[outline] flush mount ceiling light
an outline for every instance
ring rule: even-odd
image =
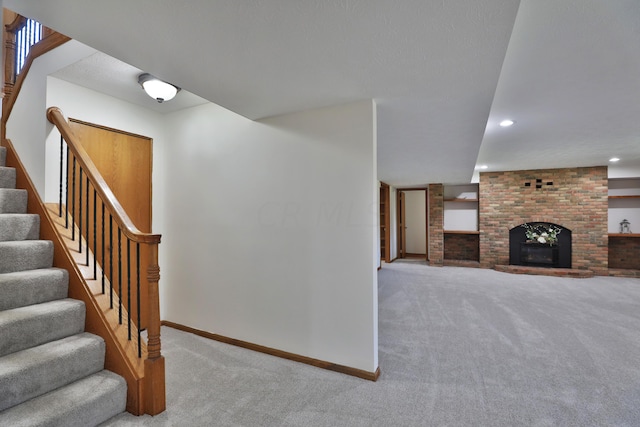
[[[620,159],[616,157],[613,157],[609,159],[609,163],[610,162],[614,163],[619,161]]]
[[[474,168],[477,170],[484,170],[488,169],[488,166],[486,165],[478,165]]]
[[[513,120],[507,119],[502,121],[498,124],[502,127],[507,127],[512,126],[515,122]]]
[[[155,77],[148,73],[143,73],[138,76],[138,82],[149,96],[161,103],[173,99],[175,96],[181,89],[169,83],[163,81]]]

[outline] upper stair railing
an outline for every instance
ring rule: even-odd
[[[158,249],[160,235],[142,233],[133,224],[72,131],[60,110],[54,107],[47,110],[47,118],[59,131],[61,136],[60,187],[59,203],[52,208],[42,202],[11,141],[6,138],[6,126],[22,85],[34,59],[71,39],[4,9],[5,30],[3,36],[5,63],[4,99],[0,124],[0,144],[7,147],[7,164],[17,169],[17,186],[28,190],[28,211],[41,215],[41,238],[54,241],[54,265],[69,270],[69,297],[84,300],[87,309],[86,330],[104,337],[106,348],[105,367],[123,376],[128,383],[127,410],[132,413],[157,415],[166,408],[164,358],[161,353],[158,280],[159,282]]]
[[[3,90],[2,123],[6,124],[21,87],[34,59],[46,52],[70,40],[70,38],[54,31],[32,20],[4,8],[3,18],[4,28],[3,34],[4,54],[4,75]],[[5,135],[3,125],[2,138]]]

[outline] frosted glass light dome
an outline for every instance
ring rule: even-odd
[[[180,90],[181,89],[169,83],[163,81],[147,73],[139,75],[138,81],[148,95],[160,103],[173,99]]]

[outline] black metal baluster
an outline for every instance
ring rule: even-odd
[[[21,61],[20,69],[21,71],[24,66],[25,62],[28,51],[27,42],[26,31],[23,29],[21,33],[22,46],[22,50]]]
[[[93,194],[93,256],[94,260],[93,271],[93,280],[97,280],[97,193],[94,187]]]
[[[101,262],[101,274],[102,294],[105,295],[105,212],[104,203],[101,203],[101,241],[102,245]]]
[[[113,224],[112,216],[113,215],[109,214],[110,221],[109,230],[110,238],[109,236],[110,242],[110,251],[109,258],[110,256],[109,266],[109,270],[110,292],[110,309],[113,309],[113,234],[112,230]]]
[[[79,198],[78,202],[79,208],[78,220],[79,246],[79,253],[82,253],[82,225],[83,214],[82,207],[83,201],[82,203],[83,189],[83,170],[80,166],[79,175]]]
[[[72,231],[72,241],[75,241],[75,187],[76,165],[76,160],[75,155],[73,159],[72,176],[72,211],[71,215],[72,219],[72,223],[71,227]]]
[[[138,338],[138,355],[139,359],[142,356],[141,351],[141,317],[140,308],[141,304],[140,289],[141,288],[140,283],[140,243],[136,243],[136,272],[137,294],[137,322],[138,334],[137,332]]]
[[[67,144],[66,149],[66,159],[65,164],[66,162],[65,171],[66,178],[65,183],[66,183],[65,196],[65,228],[68,229],[69,223],[69,189],[68,191],[69,183],[69,179],[68,175],[69,167],[69,148]]]
[[[89,228],[90,226],[89,222],[90,212],[89,205],[90,201],[89,194],[89,179],[87,175],[86,180],[86,235],[85,241],[86,245],[86,264],[87,268],[90,264],[89,259],[90,237],[90,232]]]
[[[122,271],[121,248],[121,230],[118,226],[118,291],[119,313],[119,324],[122,325]]]
[[[32,24],[31,20],[27,20],[26,25],[27,31],[28,45],[29,47],[33,45],[32,25]]]
[[[89,178],[87,175],[86,185],[87,183],[86,197],[87,195],[87,204],[86,208],[87,212],[85,219],[87,220],[87,231],[85,235],[87,236],[85,239],[85,245],[87,250],[87,254],[86,261],[85,263],[88,268],[89,266],[89,213],[89,205],[90,207],[91,203],[89,200]]]
[[[64,140],[62,136],[60,136],[60,161],[59,168],[60,166],[59,188],[59,216],[61,219],[62,215],[62,204],[63,184],[63,170],[64,150],[64,146],[63,144]]]
[[[20,75],[19,74],[22,68],[22,66],[24,59],[24,34],[23,30],[20,30],[17,35],[17,40],[18,47],[17,45],[18,54],[16,60],[16,75]]]
[[[127,310],[128,314],[127,318],[128,326],[128,340],[131,340],[131,277],[130,270],[131,266],[130,257],[130,240],[131,239],[127,238]]]

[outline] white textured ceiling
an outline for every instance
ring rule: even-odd
[[[611,157],[618,157],[622,160],[610,169],[612,177],[625,174],[624,169],[635,168],[635,176],[640,176],[640,1],[636,0],[528,0],[521,3],[478,158],[478,164],[486,164],[490,170],[511,170],[606,165]],[[517,122],[511,128],[499,128],[498,123],[507,117]]]
[[[96,49],[252,119],[374,97],[378,105],[378,175],[381,180],[397,186],[421,185],[432,182],[461,183],[470,181],[477,160],[493,170],[605,164],[611,150],[626,162],[640,158],[640,145],[637,141],[639,88],[640,4],[637,0],[483,0],[452,1],[432,0],[269,0],[239,1],[205,0],[176,1],[168,0],[4,0],[5,6],[29,16]],[[497,132],[495,122],[508,115],[518,122],[506,132]]]
[[[137,82],[139,76],[143,71],[101,52],[96,51],[95,53],[82,60],[68,66],[52,74],[51,76],[109,95],[163,114],[169,113],[210,102],[182,89],[175,98],[169,102],[160,103],[148,96]]]

